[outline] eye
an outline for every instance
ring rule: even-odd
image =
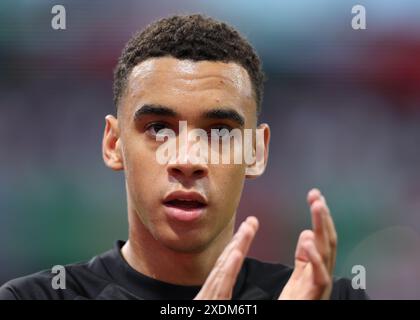
[[[221,124],[219,125],[211,126],[209,134],[210,138],[213,134],[215,134],[220,137],[224,137],[229,136],[231,132],[233,129],[232,127],[228,125]]]
[[[145,129],[146,133],[147,133],[152,136],[156,136],[159,131],[168,128],[168,125],[164,123],[160,122],[155,122],[147,125]]]

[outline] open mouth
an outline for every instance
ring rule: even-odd
[[[166,208],[165,210],[166,214],[171,218],[180,221],[191,221],[196,220],[205,214],[208,204],[207,200],[204,196],[197,192],[189,192],[181,190],[171,193],[163,199],[163,204]]]
[[[191,210],[203,208],[207,205],[206,204],[196,200],[195,200],[175,199],[173,200],[172,200],[164,202],[165,205],[171,207],[177,208],[185,210]]]

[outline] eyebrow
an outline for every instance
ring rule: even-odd
[[[178,115],[175,111],[168,107],[160,105],[156,105],[149,104],[145,105],[144,105],[137,110],[134,115],[134,120],[138,120],[142,117],[148,115],[162,116],[173,117],[177,117]]]
[[[237,123],[241,127],[244,125],[245,121],[244,117],[235,110],[230,108],[216,108],[208,111],[206,111],[202,114],[202,118],[209,119],[230,120]],[[150,115],[172,117],[179,117],[179,114],[175,111],[167,106],[151,104],[146,104],[141,107],[135,112],[134,117],[135,120],[138,120],[144,116]]]
[[[243,116],[239,114],[236,110],[229,108],[220,108],[216,109],[213,109],[206,112],[203,115],[204,118],[211,119],[230,120],[237,123],[238,125],[242,127],[243,126],[245,121]]]

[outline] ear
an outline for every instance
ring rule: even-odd
[[[103,158],[105,165],[114,170],[124,170],[123,159],[121,151],[121,147],[120,134],[118,124],[118,119],[111,115],[107,115],[105,118],[106,123],[104,133],[102,144],[102,152]]]
[[[251,164],[252,165],[247,165],[246,172],[246,178],[252,179],[261,176],[265,170],[267,165],[269,152],[270,132],[270,128],[268,124],[264,123],[259,125],[256,131],[254,148],[253,153],[256,159],[255,163]]]

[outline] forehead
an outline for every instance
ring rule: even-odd
[[[179,60],[173,57],[149,58],[135,66],[129,75],[124,102],[124,108],[131,112],[142,103],[154,103],[171,107],[180,113],[189,107],[195,110],[222,106],[240,109],[245,116],[249,113],[256,113],[255,99],[251,82],[247,71],[241,66],[233,62]]]

